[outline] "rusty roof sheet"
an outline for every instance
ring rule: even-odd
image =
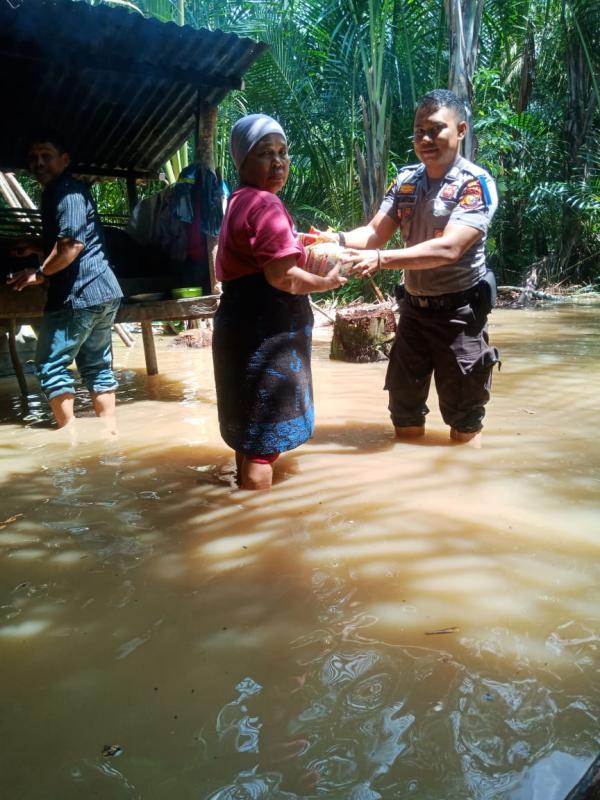
[[[223,31],[197,30],[144,17],[124,9],[63,0],[0,0],[0,101],[4,113],[0,133],[0,170],[22,168],[27,135],[33,130],[50,127],[63,132],[70,146],[74,171],[95,174],[156,174],[163,163],[192,133],[199,100],[216,106],[231,89],[242,88],[242,76],[267,46]]]

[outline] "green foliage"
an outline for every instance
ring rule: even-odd
[[[292,158],[290,177],[282,197],[303,230],[312,224],[348,230],[364,222],[355,152],[357,144],[363,153],[366,143],[358,98],[368,96],[366,65],[376,64],[379,92],[386,83],[391,122],[388,181],[403,164],[415,161],[411,141],[414,103],[422,93],[447,84],[449,43],[443,0],[213,0],[185,0],[185,22],[196,27],[218,28],[267,42],[270,48],[246,75],[246,90],[230,94],[220,106],[216,144],[217,163],[230,186],[237,180],[228,153],[228,136],[232,123],[243,113],[261,111],[279,118],[289,136]],[[548,278],[587,280],[596,275],[600,243],[598,142],[600,122],[600,3],[596,0],[485,0],[478,65],[474,80],[474,117],[478,160],[497,178],[502,201],[489,237],[489,254],[501,280],[517,283],[541,260],[548,264]],[[182,5],[176,0],[134,0],[139,8],[164,20],[177,20]],[[97,190],[106,206],[123,207],[123,190],[111,192],[102,184]],[[346,299],[368,292],[362,282],[351,281],[339,294]],[[387,292],[396,281],[396,273],[377,277]]]

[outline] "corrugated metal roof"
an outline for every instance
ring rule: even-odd
[[[63,131],[70,145],[75,171],[99,174],[116,174],[121,171],[142,174],[155,174],[163,163],[192,133],[198,100],[217,105],[231,89],[241,87],[243,74],[265,49],[266,45],[222,31],[199,30],[146,18],[122,9],[60,0],[7,0],[0,0],[0,100],[3,120],[0,129],[0,169],[7,170],[24,166],[22,149],[30,131],[48,126]]]

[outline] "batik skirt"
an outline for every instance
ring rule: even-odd
[[[311,368],[311,349],[313,317],[308,298],[287,293],[272,287],[261,274],[243,277],[223,284],[223,292],[214,322],[213,357],[220,429],[224,441],[237,452],[253,456],[285,452],[295,448],[310,438],[314,427],[314,415]]]

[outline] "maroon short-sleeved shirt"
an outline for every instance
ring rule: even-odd
[[[245,276],[262,272],[266,264],[275,259],[297,254],[297,266],[303,266],[306,260],[305,248],[298,240],[295,233],[292,219],[279,198],[275,194],[252,187],[242,186],[234,191],[230,197],[220,233],[216,263],[216,276],[219,281],[228,281]]]

